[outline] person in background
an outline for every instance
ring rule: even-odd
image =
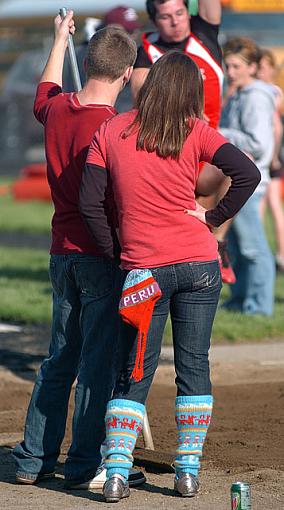
[[[102,27],[111,25],[118,26],[122,28],[128,32],[135,41],[136,41],[140,33],[142,26],[137,13],[134,8],[127,6],[120,5],[106,12],[102,22]]]
[[[95,18],[87,18],[85,22],[84,31],[84,40],[80,46],[76,49],[77,63],[82,85],[84,85],[86,78],[85,60],[87,52],[88,42],[94,33],[104,27],[109,26],[115,26],[123,28],[136,41],[142,26],[139,20],[137,12],[131,7],[120,5],[106,12],[102,20]],[[123,112],[132,108],[132,101],[130,85],[127,83],[119,95],[116,102],[115,107],[118,112]],[[63,87],[64,91],[69,92],[74,90],[74,86],[71,73],[68,59],[66,59],[64,64],[63,83]]]
[[[115,115],[114,103],[119,92],[130,78],[136,55],[136,44],[124,30],[106,27],[92,37],[87,50],[87,80],[80,93],[62,93],[62,70],[69,32],[74,33],[73,11],[69,11],[63,22],[60,16],[55,17],[55,40],[38,86],[34,106],[36,119],[44,125],[47,174],[55,210],[52,221],[52,239],[50,263],[50,276],[53,292],[53,307],[51,340],[48,357],[42,363],[35,383],[26,418],[24,440],[14,448],[13,455],[16,465],[16,479],[18,483],[34,484],[53,476],[65,432],[68,403],[73,383],[77,378],[71,443],[64,468],[66,487],[72,489],[101,488],[105,480],[105,471],[101,465],[101,445],[105,436],[104,418],[107,403],[111,395],[116,376],[116,351],[119,330],[118,305],[121,288],[121,272],[116,261],[111,261],[104,257],[82,220],[78,206],[81,177],[89,146],[95,131],[103,121]],[[129,475],[138,483],[145,481],[144,474],[135,472]]]
[[[216,240],[210,231],[238,212],[259,183],[260,175],[254,163],[203,120],[203,82],[200,70],[192,59],[182,52],[172,50],[162,56],[151,68],[137,98],[137,108],[105,122],[97,132],[90,147],[80,189],[80,210],[102,252],[111,259],[113,248],[111,233],[103,207],[108,182],[111,182],[118,213],[119,237],[121,248],[121,265],[127,275],[121,300],[127,322],[139,324],[137,343],[131,334],[119,337],[125,348],[125,363],[106,412],[106,453],[107,481],[103,487],[106,502],[116,502],[129,495],[128,473],[133,461],[133,452],[138,434],[142,427],[145,410],[145,402],[157,367],[164,329],[169,312],[172,320],[177,392],[175,404],[178,444],[175,462],[175,489],[180,496],[196,496],[199,489],[198,476],[203,445],[210,422],[213,403],[211,388],[208,356],[212,327],[221,288],[221,279]],[[232,184],[224,198],[210,211],[195,203],[195,189],[201,160],[215,165],[232,179]],[[163,433],[162,422],[159,433]]]
[[[221,20],[221,0],[198,0],[198,14],[190,16],[189,12],[190,2],[186,0],[146,0],[146,7],[149,18],[155,24],[156,33],[147,33],[142,35],[142,44],[138,51],[137,58],[131,80],[132,95],[135,99],[152,65],[165,53],[173,49],[182,51],[193,59],[201,70],[204,81],[204,96],[205,100],[204,115],[210,126],[216,128],[218,125],[221,113],[222,90],[223,84],[222,53],[218,40],[219,27]],[[213,207],[226,192],[230,183],[230,179],[224,177],[223,173],[210,165],[202,163],[200,167],[200,171],[196,191],[199,203],[206,207]],[[230,264],[225,242],[220,237],[219,250],[219,259],[222,275],[223,283],[231,283],[236,280]],[[219,242],[219,231],[217,228],[214,233]]]
[[[228,41],[224,47],[223,52],[228,81],[235,91],[227,100],[223,110],[220,125],[220,131],[227,139],[254,160],[261,173],[261,182],[253,194],[234,219],[228,233],[229,248],[232,258],[233,266],[237,279],[236,283],[230,287],[232,297],[223,305],[226,309],[244,313],[248,315],[272,315],[274,306],[275,263],[266,236],[260,213],[260,203],[266,193],[269,180],[269,167],[273,156],[274,144],[273,126],[275,107],[275,101],[271,86],[255,78],[258,68],[260,56],[260,51],[255,42],[248,38],[237,37]]]
[[[204,81],[204,89],[205,99],[204,112],[210,126],[216,128],[218,125],[221,113],[221,104],[223,80],[222,55],[218,40],[219,27],[221,20],[221,0],[198,0],[199,12],[197,16],[190,16],[188,9],[190,3],[186,0],[146,0],[146,6],[147,12],[157,31],[153,33],[142,34],[142,44],[138,49],[137,59],[135,63],[131,81],[132,92],[135,99],[152,65],[166,52],[174,49],[182,51],[193,59],[201,70]]]
[[[281,149],[283,138],[283,127],[281,113],[283,102],[283,93],[280,87],[275,84],[275,77],[277,70],[276,62],[273,53],[267,49],[261,49],[259,67],[257,75],[259,79],[271,85],[275,100],[274,131],[274,151],[272,161],[270,167],[270,174],[271,180],[268,186],[267,193],[261,203],[261,212],[263,217],[267,204],[271,212],[274,224],[276,244],[276,266],[278,271],[284,272],[284,217],[283,204],[281,194],[281,183],[284,176],[284,163],[281,158]]]

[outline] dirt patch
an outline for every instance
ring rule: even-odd
[[[273,357],[271,345],[254,359],[247,355],[251,351],[244,346],[238,346],[234,356],[231,351],[224,358],[224,350],[214,357],[212,375],[214,392],[214,409],[212,422],[204,450],[201,477],[202,489],[200,495],[189,502],[180,498],[173,498],[171,474],[147,473],[148,482],[141,490],[133,491],[131,498],[120,503],[121,508],[155,509],[186,508],[202,510],[228,510],[230,506],[230,484],[238,479],[249,482],[252,487],[254,510],[284,510],[284,443],[283,439],[284,421],[284,373],[281,356],[277,357],[284,344],[279,344]],[[55,481],[47,483],[40,487],[28,488],[14,485],[14,471],[9,448],[22,437],[25,415],[33,385],[34,372],[39,364],[40,349],[33,351],[34,358],[19,357],[14,365],[11,361],[16,345],[9,341],[9,352],[11,356],[0,371],[0,482],[1,486],[0,499],[4,497],[5,504],[0,506],[6,510],[54,510],[59,504],[65,509],[99,508],[102,498],[101,494],[82,491],[71,494],[63,490],[62,463],[58,467],[58,476]],[[176,438],[174,418],[174,407],[175,391],[173,365],[162,364],[159,369],[148,400],[147,408],[155,446],[154,460],[166,454],[171,458],[175,450]],[[60,460],[64,462],[71,435],[71,421],[69,416],[65,439]],[[29,357],[32,342],[27,334],[24,352]],[[32,369],[28,372],[20,371],[28,365]],[[71,397],[70,408],[72,413],[73,401]],[[140,448],[144,444],[140,438]]]
[[[219,386],[214,389],[214,410],[212,422],[204,450],[203,464],[223,470],[237,473],[244,468],[251,470],[266,467],[274,469],[280,469],[284,467],[283,450],[284,402],[284,383],[268,383],[264,384],[257,384],[229,386]],[[175,396],[175,390],[172,386],[160,385],[155,385],[149,399],[148,412],[155,445],[158,450],[167,451],[174,451],[176,442],[175,425],[173,415],[173,404]]]
[[[214,400],[214,411],[210,429],[204,450],[203,464],[219,469],[237,473],[241,469],[245,468],[251,470],[266,467],[272,469],[283,469],[284,465],[283,447],[284,411],[284,381],[259,383],[215,385],[213,388]],[[155,456],[158,460],[159,452],[174,453],[176,442],[176,435],[174,417],[174,410],[175,388],[174,384],[156,382],[151,389],[147,405],[148,414],[156,450]],[[9,433],[21,437],[25,418],[26,410],[32,390],[32,384],[29,380],[23,381],[9,371],[3,370],[0,373],[0,435]],[[173,368],[169,366],[162,366],[159,370],[156,380],[162,379],[168,381],[173,374]],[[70,443],[71,431],[71,424],[69,419],[63,448],[64,452]],[[73,397],[70,401],[70,416],[73,409]],[[144,446],[141,439],[138,446]],[[274,367],[274,378],[277,371]]]

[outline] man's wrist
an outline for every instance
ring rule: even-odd
[[[68,45],[68,40],[61,36],[57,35],[55,37],[53,46],[53,50],[66,50],[66,49]]]

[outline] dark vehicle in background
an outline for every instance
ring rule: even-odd
[[[39,161],[45,157],[42,149],[43,133],[41,125],[36,122],[33,116],[32,109],[36,87],[45,63],[51,43],[50,33],[52,20],[48,20],[44,30],[36,32],[34,26],[23,38],[23,53],[18,58],[10,69],[5,74],[0,97],[0,112],[1,116],[0,135],[0,171],[2,166],[17,167],[33,161]],[[221,46],[229,38],[237,35],[250,36],[261,46],[272,49],[275,55],[279,68],[278,84],[284,89],[284,38],[283,34],[284,20],[284,12],[278,13],[237,13],[223,9],[222,24],[220,35]],[[77,42],[79,43],[84,18],[82,18],[77,30]],[[25,50],[32,47],[29,41],[38,41],[34,44],[33,49]],[[47,43],[42,44],[44,35]]]

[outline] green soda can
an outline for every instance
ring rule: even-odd
[[[238,482],[232,484],[231,489],[231,509],[234,510],[251,510],[251,496],[250,487],[248,483]]]

